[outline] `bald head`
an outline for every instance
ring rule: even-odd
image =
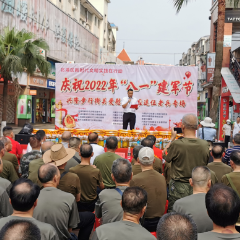
[[[7,240],[11,239],[18,240],[41,240],[41,234],[39,229],[32,221],[24,220],[24,218],[22,219],[18,219],[12,220],[6,223],[3,227],[0,232],[0,240]]]
[[[55,144],[51,141],[46,141],[48,142],[44,142],[41,146],[41,149],[43,155],[46,151],[47,151],[51,149],[51,147]]]
[[[38,177],[41,183],[43,184],[53,181],[54,177],[59,175],[59,171],[57,167],[55,165],[51,164],[45,164],[41,166],[38,171]]]
[[[194,114],[187,114],[185,115],[184,115],[182,119],[182,123],[185,128],[186,129],[195,131],[196,130],[197,130],[198,123],[198,119],[196,115]]]
[[[212,148],[212,155],[214,159],[221,159],[223,155],[224,150],[222,146],[220,145],[214,145]]]
[[[33,208],[34,204],[36,201],[40,193],[40,187],[32,182],[31,180],[23,178],[20,178],[14,182],[12,187],[10,190],[9,198],[10,196],[12,206],[14,210],[22,212],[26,212]]]
[[[90,133],[88,137],[89,143],[96,143],[98,139],[98,134],[94,132],[95,133]]]
[[[68,142],[68,144],[71,137],[71,132],[67,131],[65,131],[64,133],[63,131],[62,138],[63,143],[64,142]]]
[[[10,139],[6,137],[1,137],[0,140],[4,145],[5,147],[9,142],[10,144]]]
[[[192,179],[193,187],[201,187],[205,188],[210,180],[211,180],[211,171],[205,166],[197,166],[199,167],[195,167],[192,171]]]

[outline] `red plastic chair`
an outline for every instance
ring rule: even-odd
[[[164,214],[166,214],[168,210],[168,206],[169,202],[170,201],[166,200],[165,210]]]
[[[151,232],[152,235],[157,238],[156,232]]]
[[[96,215],[95,216],[95,221],[93,231],[95,231],[97,227],[99,227],[101,224],[101,218],[97,218]],[[95,214],[95,211],[93,213]]]

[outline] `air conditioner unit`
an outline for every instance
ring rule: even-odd
[[[73,5],[72,9],[74,12],[77,8],[76,5]]]

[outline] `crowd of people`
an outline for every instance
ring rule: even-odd
[[[240,130],[234,133],[233,140],[234,147],[228,149],[216,143],[212,145],[209,136],[215,132],[205,128],[199,131],[197,117],[193,114],[186,114],[182,120],[182,126],[183,136],[177,139],[177,133],[172,129],[171,140],[164,150],[157,148],[155,136],[150,135],[143,139],[140,146],[134,147],[132,161],[123,158],[118,155],[118,139],[113,136],[107,138],[105,148],[98,145],[98,134],[93,132],[88,135],[88,143],[82,144],[80,139],[72,136],[70,131],[62,132],[62,143],[54,143],[46,140],[46,133],[41,129],[35,134],[30,136],[26,154],[24,155],[20,144],[14,140],[13,129],[8,126],[3,129],[3,135],[0,139],[0,240],[18,239],[25,240],[68,240],[73,239],[90,240],[120,239],[173,240],[195,240],[240,239]],[[199,139],[196,135],[197,130],[203,134]],[[211,122],[207,119],[206,123],[212,128]],[[209,137],[208,141],[204,140],[203,135]],[[100,222],[100,226],[96,227],[96,222]]]

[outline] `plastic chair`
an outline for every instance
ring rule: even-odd
[[[168,210],[168,206],[169,202],[170,201],[166,200],[165,210],[164,214],[166,214]]]
[[[93,231],[95,231],[97,227],[99,227],[101,224],[101,218],[97,218],[96,214],[95,216],[95,221]],[[93,213],[95,214],[95,210]]]
[[[156,232],[151,232],[152,235],[157,238]]]

